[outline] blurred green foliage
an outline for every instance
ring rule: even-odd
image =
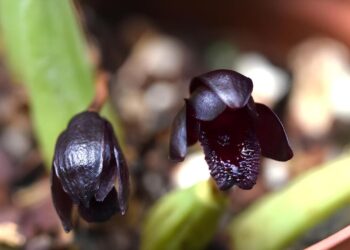
[[[74,7],[71,1],[67,0],[0,0],[0,14],[1,30],[6,54],[15,77],[26,85],[29,92],[32,118],[36,134],[48,167],[52,159],[56,139],[61,131],[65,128],[68,122],[73,115],[86,109],[93,98],[93,71],[88,56],[88,50],[74,12]]]
[[[233,248],[239,250],[243,249],[266,250],[283,249],[291,243],[299,236],[326,218],[339,209],[350,203],[350,153],[335,161],[316,168],[296,179],[286,188],[279,192],[266,196],[252,206],[234,219],[230,226],[229,231],[232,238],[232,244]]]
[[[158,201],[150,211],[146,220],[142,231],[141,246],[141,250],[196,250],[203,249],[213,237],[218,225],[219,220],[226,206],[226,200],[222,193],[217,190],[210,181],[206,181],[197,184],[190,188],[176,190],[166,195]]]

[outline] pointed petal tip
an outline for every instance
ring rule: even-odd
[[[288,145],[288,149],[286,149],[284,153],[282,153],[278,159],[274,159],[276,160],[281,161],[287,161],[293,158],[294,154],[289,144]]]
[[[65,231],[68,232],[72,229],[71,215],[72,211],[73,203],[70,197],[69,196],[63,189],[60,181],[56,174],[54,167],[52,167],[51,176],[51,189],[52,201],[55,209]]]
[[[62,223],[63,228],[66,233],[68,233],[72,230],[72,226],[69,222],[69,224]]]
[[[124,216],[127,210],[127,207],[120,207],[120,213],[123,217]]]
[[[184,160],[186,156],[187,155],[182,156],[175,152],[170,151],[169,154],[169,158],[168,156],[169,160],[171,160],[173,162],[180,162],[184,161]]]

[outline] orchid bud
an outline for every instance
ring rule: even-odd
[[[66,232],[69,232],[72,228],[72,224],[71,217],[73,205],[77,205],[80,216],[88,222],[102,222],[107,220],[117,212],[124,214],[127,208],[129,180],[128,169],[122,152],[110,123],[96,112],[86,111],[74,116],[69,123],[66,130],[62,132],[57,141],[55,151],[52,169],[52,182],[51,189],[54,205],[61,221]]]

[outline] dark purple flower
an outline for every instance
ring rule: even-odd
[[[65,231],[69,232],[72,228],[71,216],[73,204],[77,205],[80,216],[89,222],[100,222],[105,221],[117,212],[124,214],[127,208],[128,189],[129,183],[128,169],[122,152],[113,131],[111,124],[105,119],[100,117],[98,113],[86,111],[73,117],[69,123],[67,128],[59,137],[56,144],[55,152],[52,169],[52,184],[51,189],[54,205],[63,225]],[[115,188],[115,181],[117,184]]]
[[[190,84],[190,98],[186,100],[183,108],[177,115],[173,124],[170,143],[170,158],[179,161],[183,160],[187,152],[187,147],[192,145],[199,141],[205,153],[205,159],[209,166],[210,173],[221,190],[225,190],[237,184],[241,189],[251,189],[255,184],[258,175],[261,155],[280,161],[286,161],[292,158],[293,154],[283,127],[277,116],[266,105],[255,103],[251,95],[253,84],[250,79],[236,72],[229,70],[217,70],[195,77]]]

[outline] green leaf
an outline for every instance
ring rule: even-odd
[[[234,219],[228,229],[232,239],[232,248],[239,250],[243,249],[266,250],[283,249],[294,240],[303,233],[331,215],[332,213],[345,206],[350,203],[350,155],[337,160],[314,169],[293,181],[288,187],[281,191],[270,195],[264,198]]]
[[[71,117],[87,108],[93,97],[93,72],[90,64],[84,39],[76,18],[73,4],[68,0],[0,0],[1,29],[8,58],[13,71],[28,88],[30,99],[32,117],[36,134],[48,167],[52,159],[56,139],[66,126]]]
[[[19,24],[20,26],[19,17],[19,11],[16,4],[13,4],[17,1],[0,0],[0,18],[1,30],[2,32],[0,37],[6,45],[7,55],[12,68],[19,76],[21,71],[19,68],[22,64],[22,48],[20,45],[20,37],[21,33],[19,31]]]
[[[218,222],[225,208],[226,200],[209,181],[197,184],[191,188],[176,190],[166,195],[154,205],[147,217],[142,230],[141,247],[142,250],[196,250],[203,249],[212,238],[216,230]]]

